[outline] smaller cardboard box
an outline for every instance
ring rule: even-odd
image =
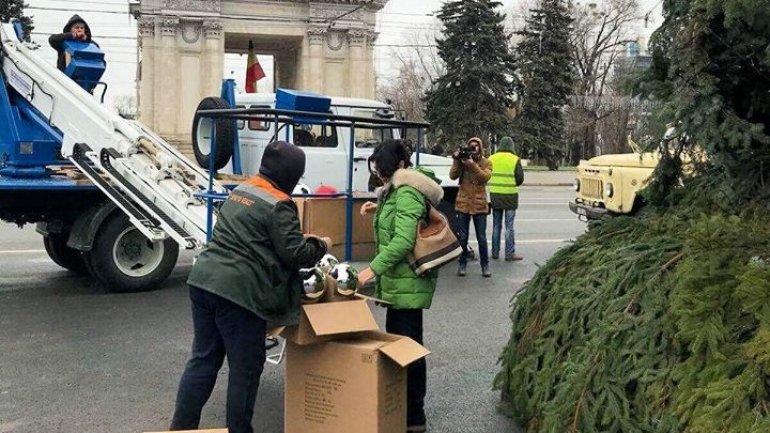
[[[285,381],[285,433],[403,433],[406,429],[406,366],[428,355],[429,351],[410,338],[372,330],[352,339],[339,340],[311,346],[302,346],[289,342],[287,346]]]
[[[299,325],[286,328],[281,335],[285,338],[296,345],[310,345],[342,338],[348,338],[362,332],[371,331],[379,329],[369,307],[364,299],[354,299],[344,302],[321,303],[302,305],[300,312]]]

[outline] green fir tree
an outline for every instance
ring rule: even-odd
[[[666,116],[675,123],[681,138],[664,143],[655,179],[645,193],[659,206],[636,218],[615,218],[591,224],[589,231],[544,264],[513,300],[511,339],[501,355],[502,370],[495,381],[502,392],[504,407],[532,433],[560,432],[583,433],[761,433],[770,431],[770,226],[767,222],[770,197],[770,0],[664,0],[665,22],[653,38],[653,64],[638,89],[664,104]]]
[[[531,15],[527,18],[525,29],[517,33],[523,37],[514,50],[522,84],[521,97],[521,111],[515,122],[515,134],[522,150],[522,156],[544,162],[552,169],[557,168],[566,148],[566,140],[564,111],[572,85],[571,61],[569,39],[569,31],[571,20],[565,2],[561,0],[542,0],[538,8],[532,10]]]
[[[8,22],[12,19],[19,19],[21,22],[24,29],[24,39],[29,41],[30,34],[34,27],[32,17],[24,15],[24,8],[29,6],[22,0],[2,0],[0,3],[0,22],[4,23]]]
[[[441,135],[447,143],[460,143],[472,136],[479,136],[487,142],[491,137],[506,134],[510,125],[509,109],[513,107],[513,96],[515,88],[514,61],[508,45],[509,35],[505,32],[503,23],[504,17],[497,9],[502,2],[491,0],[457,0],[445,2],[438,16],[444,25],[443,37],[437,41],[439,55],[446,64],[446,73],[434,81],[432,87],[426,94],[426,117],[432,124],[433,129]]]
[[[687,201],[696,201],[703,207],[736,208],[756,200],[758,195],[770,196],[766,181],[770,176],[770,94],[770,0],[667,0],[663,3],[666,17],[663,25],[654,35],[652,41],[653,64],[640,86],[642,93],[665,102],[663,116],[668,118],[687,139],[680,141],[682,148],[662,153],[667,156],[678,151],[686,153],[693,151],[706,153],[708,161],[697,174],[697,180],[685,190],[674,191],[685,168],[682,164],[661,164],[651,198],[658,204],[682,203],[682,194],[688,194]]]

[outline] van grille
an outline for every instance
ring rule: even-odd
[[[584,179],[581,183],[582,194],[587,197],[596,198],[602,198],[603,189],[603,185],[601,180],[593,179]]]

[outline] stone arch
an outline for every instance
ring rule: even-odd
[[[335,96],[373,98],[375,93],[374,48],[376,14],[388,0],[270,0],[255,2],[236,0],[142,0],[131,6],[131,12],[138,21],[138,40],[140,48],[140,62],[137,82],[140,120],[172,142],[188,143],[192,119],[197,104],[203,97],[218,94],[224,71],[224,52],[245,52],[251,38],[258,53],[274,55],[276,69],[275,83],[280,87],[313,91]]]

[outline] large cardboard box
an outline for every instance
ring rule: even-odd
[[[307,199],[299,198],[294,200],[298,207],[298,211],[301,224],[304,233],[311,233],[316,235],[330,237],[335,245],[344,245],[345,241],[346,215],[346,198],[342,197],[334,198],[311,198]],[[353,204],[352,227],[352,244],[367,244],[374,243],[373,214],[362,216],[359,211],[362,204],[368,200],[373,200],[373,197],[355,197]]]
[[[406,366],[430,353],[410,338],[372,330],[352,339],[338,340],[315,345],[303,346],[289,342],[287,346],[285,382],[285,433],[403,433],[406,429]]]
[[[351,256],[350,261],[357,262],[369,262],[375,257],[375,242],[363,243],[353,244],[351,250]],[[345,244],[340,245],[334,245],[328,252],[341,260],[343,260],[345,256]]]
[[[302,305],[299,322],[297,326],[288,327],[283,331],[282,336],[296,345],[310,345],[332,340],[351,337],[359,333],[380,329],[379,328],[365,299],[352,299],[348,301]]]

